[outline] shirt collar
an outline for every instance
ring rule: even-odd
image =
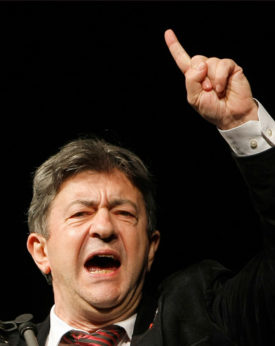
[[[54,308],[56,306],[53,306],[50,313],[50,330],[47,342],[47,346],[58,346],[63,335],[69,331],[73,329],[76,330],[80,330],[73,327],[72,327],[59,318],[55,313]],[[132,338],[135,322],[137,315],[138,314],[135,314],[123,321],[116,323],[115,324],[124,328],[129,339],[130,341]]]

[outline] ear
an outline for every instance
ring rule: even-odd
[[[149,250],[148,254],[148,258],[147,271],[149,272],[153,263],[155,256],[157,250],[159,245],[160,239],[160,232],[157,230],[155,230],[152,234],[150,238]]]
[[[27,243],[27,248],[33,259],[40,270],[45,274],[49,274],[51,270],[50,268],[50,264],[48,259],[46,239],[40,234],[36,233],[31,233],[28,238]]]

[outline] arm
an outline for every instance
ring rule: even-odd
[[[228,279],[228,277],[222,284],[219,282],[215,283],[213,289],[214,293],[214,297],[210,315],[215,322],[226,332],[226,334],[240,346],[262,346],[275,344],[275,178],[275,147],[260,154],[256,155],[241,157],[235,157],[238,166],[246,182],[254,204],[255,208],[259,215],[261,220],[261,229],[263,237],[262,249],[255,257],[250,260],[240,272]]]
[[[192,105],[203,118],[217,126],[220,132],[237,156],[242,156],[241,152],[233,145],[237,142],[247,141],[247,148],[256,140],[262,145],[257,152],[253,152],[254,148],[247,149],[247,155],[262,152],[275,146],[275,122],[261,105],[253,98],[249,83],[242,70],[233,60],[227,59],[209,58],[197,55],[191,58],[180,44],[172,30],[166,30],[165,35],[166,43],[176,63],[185,76],[188,102]],[[236,158],[237,163],[247,183],[256,208],[264,224],[270,224],[275,234],[274,212],[275,208],[275,194],[274,187],[275,167],[274,148],[270,153],[250,158]]]
[[[246,155],[260,153],[275,146],[275,122],[261,105],[253,98],[249,83],[242,70],[233,60],[227,59],[209,58],[197,55],[191,58],[180,44],[172,30],[166,30],[165,35],[166,43],[176,63],[185,76],[188,102],[192,105],[203,118],[217,126],[222,135],[237,155],[236,161],[247,183],[257,211],[262,219],[262,223],[271,225],[275,234],[275,200],[274,182],[275,172],[275,165],[274,150],[264,155],[241,159],[237,156],[243,156],[238,146],[246,147]],[[254,142],[262,144],[257,148],[253,148]]]
[[[250,86],[242,70],[234,61],[227,59],[208,58],[203,56],[196,56],[191,59],[178,41],[174,33],[169,29],[165,34],[165,39],[170,51],[178,66],[185,76],[188,102],[193,106],[202,117],[216,126],[236,154],[234,157],[247,184],[256,209],[260,216],[264,238],[264,246],[262,251],[254,258],[236,275],[229,279],[215,282],[213,286],[213,304],[209,313],[215,323],[233,340],[239,345],[253,345],[261,346],[275,344],[275,184],[275,151],[273,134],[269,130],[274,131],[274,121],[269,115],[263,114],[264,110],[261,105],[258,111],[258,106],[252,95]],[[257,155],[250,155],[256,152],[250,147],[254,134],[262,145]],[[247,142],[248,152],[243,153],[234,148],[234,142],[239,141]],[[232,132],[237,138],[232,141]]]

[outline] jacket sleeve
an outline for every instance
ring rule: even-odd
[[[214,283],[213,288],[214,298],[210,313],[213,319],[226,333],[226,334],[240,346],[260,346],[275,345],[275,148],[271,148],[263,153],[247,157],[235,157],[236,162],[247,185],[256,211],[260,218],[263,236],[263,246],[262,251],[258,254],[237,274],[228,279]]]

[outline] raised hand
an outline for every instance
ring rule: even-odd
[[[181,45],[173,31],[170,29],[165,32],[165,41],[177,65],[185,76],[188,102],[192,105],[201,116],[221,129],[229,129],[240,125],[249,120],[258,120],[257,109],[257,104],[253,99],[251,89],[248,81],[245,76],[241,67],[236,64],[233,60],[229,59],[208,58],[204,56],[198,55],[191,58]]]

